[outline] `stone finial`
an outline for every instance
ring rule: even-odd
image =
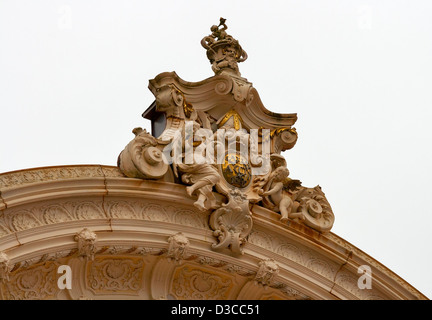
[[[95,233],[90,230],[86,228],[84,228],[84,229],[75,235],[74,240],[78,242],[78,250],[79,256],[86,258],[88,260],[94,260],[94,255],[96,251],[96,247],[97,237]]]
[[[3,252],[0,252],[0,282],[8,281],[9,279],[9,274],[11,269],[10,264],[10,260],[8,256]]]
[[[207,51],[207,56],[210,61],[213,70],[215,74],[228,73],[238,76],[240,76],[238,65],[239,62],[244,62],[247,58],[247,53],[243,50],[238,41],[231,36],[227,34],[226,29],[227,31],[226,19],[220,17],[220,21],[219,25],[213,25],[210,29],[212,33],[201,40],[201,44]]]
[[[259,284],[263,285],[264,286],[268,286],[272,283],[279,272],[279,267],[276,262],[272,259],[267,259],[259,262],[259,268],[255,278],[255,281]]]
[[[167,257],[173,261],[178,262],[183,259],[185,258],[189,245],[189,241],[187,237],[183,235],[184,234],[180,232],[168,238],[169,245],[167,255]]]

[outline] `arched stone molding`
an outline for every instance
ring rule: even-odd
[[[184,186],[173,183],[126,178],[115,167],[97,166],[69,166],[32,169],[0,175],[0,253],[6,258],[2,260],[0,291],[1,299],[427,299],[421,293],[371,257],[331,232],[323,234],[297,222],[281,223],[278,214],[262,207],[252,206],[251,211],[254,224],[240,257],[212,250],[215,241],[209,223],[209,212],[198,211],[193,205],[194,199],[188,197]],[[76,235],[86,229],[96,236],[93,251],[93,260],[81,255]],[[73,276],[72,289],[58,289],[58,266],[65,264],[71,267]],[[372,273],[372,289],[360,289],[357,284],[360,274],[356,273],[361,264],[370,266]],[[276,263],[279,271],[264,278],[270,281],[256,281],[262,262],[271,260]],[[175,255],[169,239],[180,233],[187,241],[187,251]],[[219,196],[218,202],[227,200]]]

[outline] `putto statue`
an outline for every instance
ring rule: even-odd
[[[217,74],[224,72],[230,73],[234,75],[240,76],[238,65],[239,62],[243,62],[248,58],[247,53],[243,50],[238,41],[226,33],[227,27],[225,23],[226,19],[220,17],[220,22],[218,26],[214,25],[209,29],[213,32],[208,36],[204,37],[201,41],[202,46],[207,50],[207,56],[211,63],[213,71]]]
[[[310,188],[304,187],[299,180],[290,178],[286,160],[281,153],[294,147],[298,134],[293,126],[298,118],[296,114],[277,114],[266,109],[262,103],[257,91],[247,79],[240,76],[238,63],[247,60],[247,55],[237,40],[227,33],[226,19],[220,18],[220,23],[211,27],[211,33],[200,41],[206,51],[215,75],[197,83],[184,81],[174,72],[161,73],[149,82],[149,88],[155,96],[155,102],[144,112],[143,117],[152,121],[152,133],[137,127],[133,131],[135,137],[119,155],[118,165],[123,174],[131,178],[156,180],[183,185],[185,198],[190,199],[197,210],[197,214],[209,214],[209,224],[216,242],[211,249],[241,255],[254,221],[251,209],[259,207],[275,217],[277,222],[283,225],[300,224],[320,232],[329,232],[334,222],[334,215],[320,187]]]

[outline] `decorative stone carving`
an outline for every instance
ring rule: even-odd
[[[294,203],[290,196],[284,190],[284,183],[288,177],[289,173],[288,169],[284,166],[280,166],[274,170],[270,176],[268,184],[268,190],[261,192],[262,196],[268,196],[271,201],[273,205],[273,210],[280,211],[281,215],[280,221],[287,222],[289,218],[299,218],[304,220],[304,214],[301,212],[292,212],[293,207]]]
[[[61,166],[41,168],[35,168],[12,172],[4,173],[0,174],[0,190],[4,190],[34,183],[49,182],[54,181],[90,178],[122,177],[123,176],[119,169],[115,167],[102,166],[98,165],[76,165],[74,166]]]
[[[238,76],[241,76],[238,67],[238,63],[246,60],[248,56],[237,41],[231,36],[226,33],[227,27],[225,23],[226,19],[220,18],[220,22],[218,26],[214,25],[210,28],[212,32],[209,36],[204,37],[201,41],[202,46],[207,50],[207,57],[209,58],[213,71],[217,74],[224,72],[228,72]]]
[[[168,142],[157,139],[141,128],[135,128],[133,131],[135,137],[120,154],[118,160],[118,164],[121,171],[127,176],[132,178],[151,179],[160,179],[168,172],[168,165],[163,156],[162,147],[168,144]]]
[[[295,300],[312,300],[312,298],[310,296],[306,295],[291,287],[285,284],[279,283],[274,283],[276,284],[272,287],[279,290],[286,295],[291,298]]]
[[[301,212],[304,218],[304,223],[310,227],[319,231],[324,232],[330,231],[333,225],[335,217],[332,211],[331,207],[322,191],[320,186],[317,186],[313,188],[308,188],[302,187],[294,194],[294,198],[298,205],[297,212]]]
[[[62,258],[70,256],[76,252],[76,248],[71,250],[64,250],[56,252],[45,254],[21,261],[17,262],[13,267],[13,271],[29,268],[37,264],[45,263],[51,261],[56,261]]]
[[[248,56],[237,40],[227,33],[226,19],[220,18],[219,24],[211,27],[211,33],[200,41],[216,75],[196,83],[184,81],[174,73],[161,73],[149,82],[149,88],[155,96],[155,103],[142,114],[159,126],[153,136],[140,128],[134,129],[135,137],[119,155],[118,166],[127,177],[143,179],[159,179],[185,185],[186,193],[195,200],[194,205],[199,211],[210,214],[210,225],[218,242],[211,247],[215,250],[225,250],[233,254],[241,254],[243,246],[252,228],[253,220],[249,208],[250,203],[262,206],[281,214],[281,221],[287,223],[291,219],[322,232],[329,231],[333,223],[333,214],[321,190],[302,187],[300,181],[288,178],[289,172],[285,160],[280,153],[293,147],[299,135],[293,126],[297,118],[296,114],[275,114],[265,108],[252,84],[240,75],[238,63],[245,61]],[[143,210],[143,215],[158,221],[170,221],[170,214],[152,205]],[[133,211],[128,209],[124,213],[134,219]],[[216,201],[215,193],[222,194],[222,200]],[[108,212],[117,215],[111,206]]]
[[[248,242],[255,245],[284,257],[311,270],[329,280],[333,281],[339,267],[337,264],[328,261],[325,256],[323,256],[312,250],[306,249],[308,248],[296,242],[290,242],[279,236],[274,235],[270,235],[258,230],[253,230],[248,237]]]
[[[117,258],[97,257],[91,264],[89,274],[87,281],[88,288],[92,289],[96,293],[105,293],[114,291],[116,292],[135,293],[142,287],[143,283],[142,277],[144,265],[142,258]]]
[[[86,228],[85,228],[77,234],[75,235],[74,239],[78,244],[78,253],[80,257],[83,257],[88,260],[94,260],[94,256],[96,251],[96,247],[97,237],[95,233]]]
[[[282,128],[284,127],[272,130],[270,135],[272,143],[271,144],[271,152],[278,154],[289,149],[293,148],[296,142],[297,142],[298,136],[297,132],[295,128],[286,127]]]
[[[328,202],[324,194],[319,186],[312,188],[303,187],[300,181],[289,178],[289,171],[286,167],[286,161],[280,155],[272,154],[272,172],[261,191],[257,191],[264,197],[263,204],[266,208],[281,213],[281,222],[287,222],[288,218],[297,220],[320,232],[326,232],[330,230],[334,222],[334,215]]]
[[[62,222],[69,221],[73,220],[73,219],[69,212],[64,208],[58,205],[52,205],[50,206],[44,210],[43,217],[45,223],[48,224],[60,223]]]
[[[234,282],[231,277],[215,272],[208,270],[190,266],[183,266],[174,271],[174,280],[171,289],[172,294],[178,299],[185,300],[212,300],[227,299],[234,286]]]
[[[205,163],[201,164],[197,163],[191,164],[182,164],[180,163],[176,165],[182,174],[181,178],[183,182],[191,186],[185,187],[189,196],[193,196],[194,192],[198,194],[198,198],[193,205],[201,211],[204,211],[217,208],[216,199],[212,192],[212,187],[221,179],[216,169],[212,165]]]
[[[55,298],[56,294],[59,290],[57,286],[57,265],[53,262],[48,262],[38,265],[36,265],[28,269],[23,269],[10,276],[10,280],[5,284],[4,299],[11,300],[36,300],[51,299]]]
[[[197,115],[192,105],[187,102],[183,92],[174,85],[169,84],[169,85],[162,84],[153,90],[156,100],[156,111],[165,115],[166,123],[165,129],[158,138],[159,140],[166,141],[170,141],[175,138],[175,134],[184,127],[184,121],[187,119],[196,119]]]
[[[255,277],[255,281],[259,284],[265,286],[270,286],[279,272],[279,267],[276,262],[272,259],[267,259],[259,262],[259,268]]]
[[[11,271],[10,260],[7,255],[3,252],[0,252],[0,283],[3,282],[9,281],[9,275],[10,271]]]
[[[84,202],[78,203],[74,208],[74,213],[78,220],[82,220],[101,219],[106,218],[105,214],[97,203],[86,201]]]
[[[228,196],[229,199],[227,204],[221,205],[223,206],[213,212],[210,217],[210,227],[214,230],[213,235],[217,237],[218,243],[211,246],[215,250],[219,250],[228,248],[235,254],[242,254],[243,250],[242,247],[246,241],[246,238],[252,229],[252,225],[253,225],[251,212],[249,210],[249,203],[244,195],[237,190],[233,190]]]
[[[22,210],[15,213],[11,220],[12,220],[12,226],[13,230],[18,231],[20,231],[41,226],[42,224],[32,213],[26,210]]]
[[[178,263],[183,259],[185,258],[189,244],[189,241],[187,237],[183,235],[184,234],[180,232],[168,238],[169,247],[168,248],[167,257],[171,260],[177,263]]]
[[[3,222],[3,220],[4,220],[2,216],[0,216],[0,233],[0,238],[5,236],[9,234],[10,234],[10,232],[6,226],[2,223],[1,222]]]
[[[138,218],[136,213],[134,209],[128,202],[124,201],[120,201],[118,202],[111,202],[109,203],[110,205],[109,209],[110,217],[118,219],[136,219]]]

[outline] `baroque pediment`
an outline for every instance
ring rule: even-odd
[[[296,221],[320,232],[328,232],[333,225],[334,217],[331,207],[320,187],[310,188],[302,186],[300,180],[291,178],[286,160],[281,153],[294,147],[297,141],[298,133],[293,126],[297,119],[297,114],[280,114],[272,112],[265,107],[252,83],[240,75],[238,64],[245,61],[248,56],[237,40],[226,32],[225,19],[221,18],[219,26],[211,26],[211,34],[201,40],[215,75],[198,82],[189,82],[182,79],[174,72],[164,72],[149,81],[149,88],[155,97],[155,102],[142,115],[152,121],[152,128],[158,127],[150,133],[137,127],[133,131],[135,137],[119,155],[118,166],[125,175],[132,178],[161,180],[184,185],[188,196],[195,200],[194,205],[201,211],[211,211],[210,226],[218,243],[211,247],[215,250],[227,250],[234,254],[241,254],[254,222],[249,206],[255,205],[262,206],[280,214],[280,220],[284,223]],[[215,194],[222,196],[225,201],[217,201]]]
[[[189,82],[182,79],[174,72],[165,72],[158,75],[153,79],[149,81],[149,90],[157,97],[159,91],[167,86],[171,86],[178,90],[183,94],[183,98],[198,112],[202,112],[206,113],[213,119],[219,120],[232,110],[235,110],[243,120],[244,127],[247,129],[253,129],[266,128],[272,130],[280,128],[290,128],[295,124],[297,117],[297,113],[282,114],[272,112],[265,107],[260,98],[258,92],[247,79],[228,74],[216,75],[199,82]],[[157,108],[155,104],[149,108]]]

